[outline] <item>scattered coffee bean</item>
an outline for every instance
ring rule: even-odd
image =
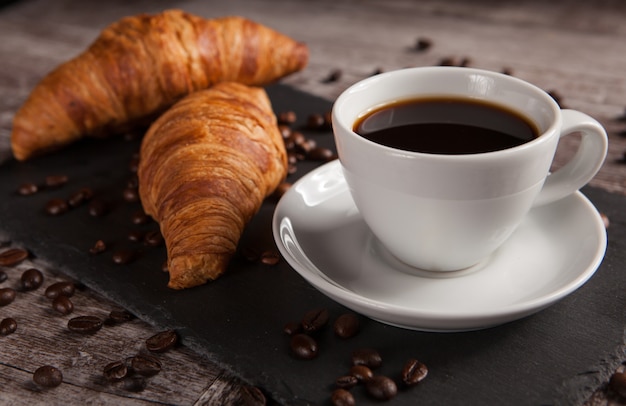
[[[12,288],[0,288],[0,306],[5,306],[11,303],[15,300],[16,296],[16,291]]]
[[[318,353],[318,346],[316,341],[311,337],[307,335],[303,334],[295,334],[290,341],[290,346],[292,354],[298,358],[307,360],[312,359],[317,357]]]
[[[603,222],[605,228],[609,228],[610,222],[610,221],[607,215],[603,213],[600,213],[601,218]]]
[[[129,163],[128,168],[130,172],[137,173],[139,165],[139,157],[138,155],[134,155],[131,159]]]
[[[626,399],[626,372],[616,372],[612,374],[609,380],[608,386],[610,390],[622,397]]]
[[[126,187],[130,189],[137,189],[139,184],[139,181],[137,176],[133,176],[127,180]]]
[[[125,249],[122,249],[115,251],[112,256],[112,259],[115,264],[121,264],[119,265],[127,264],[131,262],[135,259],[136,255],[135,251]]]
[[[335,389],[331,394],[331,402],[333,406],[354,406],[356,403],[354,396],[350,392],[345,389]]]
[[[177,333],[173,330],[167,330],[158,333],[154,335],[146,340],[146,347],[150,352],[161,353],[165,352],[172,348],[176,345],[178,341],[178,337]]]
[[[129,233],[127,237],[129,241],[136,242],[142,241],[144,238],[144,232],[138,230],[134,230],[130,232]]]
[[[98,254],[104,252],[106,249],[106,244],[101,240],[97,240],[95,244],[89,249],[89,253],[92,254]]]
[[[144,239],[145,244],[149,246],[160,246],[164,243],[164,239],[160,231],[158,230],[154,230],[146,233]]]
[[[70,298],[66,296],[62,295],[53,299],[52,304],[52,308],[59,313],[63,315],[67,315],[73,312],[74,306]]]
[[[0,283],[2,283],[8,279],[8,275],[4,271],[0,270]]]
[[[150,220],[150,216],[149,216],[142,210],[138,210],[132,214],[131,219],[132,223],[136,225],[147,224]]]
[[[280,255],[277,251],[273,250],[269,250],[262,252],[260,258],[260,262],[266,265],[275,265],[279,262],[281,258]]]
[[[316,161],[329,161],[335,158],[335,154],[330,149],[322,147],[316,147],[311,150],[308,155],[309,159]]]
[[[33,268],[31,268],[24,271],[21,276],[21,281],[22,287],[25,291],[29,291],[38,289],[42,284],[44,280],[44,276],[40,270]]]
[[[67,175],[64,175],[60,174],[58,175],[51,175],[46,177],[45,179],[45,183],[46,187],[51,188],[58,188],[64,185],[68,182],[69,179]]]
[[[29,182],[21,184],[18,188],[17,193],[20,195],[25,196],[32,195],[38,192],[39,189],[37,185],[33,183]]]
[[[326,127],[326,122],[323,115],[318,113],[315,113],[308,116],[306,126],[309,129],[314,130],[318,130],[325,129]]]
[[[413,50],[420,52],[428,50],[432,45],[432,40],[428,38],[423,37],[419,37],[416,41]]]
[[[285,324],[283,331],[286,334],[291,336],[299,333],[302,332],[302,327],[300,323],[298,322],[293,322],[293,321]]]
[[[247,406],[263,406],[267,404],[267,401],[262,391],[257,387],[249,385],[244,385],[240,387],[239,397],[239,401],[236,405]]]
[[[28,251],[20,248],[12,248],[0,253],[0,266],[6,267],[10,267],[18,264],[29,257]]]
[[[63,380],[63,376],[61,371],[57,368],[53,366],[49,365],[44,365],[36,370],[33,375],[33,381],[37,384],[44,387],[56,387],[60,385]]]
[[[353,376],[360,382],[366,382],[370,380],[373,376],[373,374],[372,370],[368,367],[364,365],[355,365],[350,368],[349,374]]]
[[[297,120],[297,116],[295,112],[293,111],[283,111],[285,112],[280,112],[277,116],[277,120],[279,124],[292,124],[296,122]]]
[[[322,308],[320,309],[314,309],[310,311],[305,314],[301,322],[303,330],[308,333],[313,333],[321,329],[326,326],[329,320],[329,314],[328,309]]]
[[[287,142],[290,138],[292,134],[292,128],[288,125],[283,124],[279,124],[278,128],[284,141]],[[290,146],[286,143],[285,142],[286,149],[290,149]]]
[[[169,265],[167,260],[166,260],[162,263],[161,267],[162,271],[166,273],[169,272]]]
[[[157,374],[161,371],[162,367],[161,362],[156,358],[152,356],[145,354],[141,354],[135,356],[131,358],[131,366],[134,372],[140,375],[145,376],[153,376]]]
[[[513,75],[513,69],[509,67],[503,67],[501,71],[501,73],[505,74],[506,75]]]
[[[75,292],[75,284],[71,282],[61,281],[63,282],[57,282],[52,284],[46,288],[45,292],[45,296],[50,299],[54,299],[60,296],[72,297]]]
[[[426,377],[428,373],[428,369],[425,364],[415,359],[409,359],[405,364],[402,370],[401,375],[402,380],[406,385],[411,386],[415,385],[420,382]]]
[[[397,386],[393,380],[385,376],[379,375],[373,377],[366,382],[367,393],[374,398],[378,400],[389,400],[393,398],[397,395]]]
[[[370,74],[370,76],[375,76],[384,72],[384,69],[379,67],[376,67]]]
[[[109,315],[106,321],[107,324],[119,324],[133,320],[137,317],[129,312],[125,310],[112,310]]]
[[[351,375],[345,375],[336,379],[335,383],[338,388],[349,389],[357,385],[359,381],[358,380],[355,376]]]
[[[103,375],[106,380],[113,382],[120,381],[125,378],[128,374],[128,369],[124,361],[115,361],[106,365],[103,370]]]
[[[338,69],[334,69],[329,73],[327,77],[322,80],[322,83],[330,83],[337,82],[341,78],[343,73],[342,70]]]
[[[135,202],[139,201],[139,195],[137,189],[133,188],[125,188],[123,192],[123,199],[127,202]]]
[[[84,204],[92,199],[94,194],[92,190],[88,188],[83,188],[78,191],[74,193],[69,197],[67,202],[71,208],[75,208],[80,206]]]
[[[60,215],[65,213],[69,210],[69,206],[65,200],[57,198],[55,198],[48,201],[44,207],[44,211],[49,215],[55,216]]]
[[[377,350],[370,348],[363,348],[352,351],[352,365],[363,365],[373,369],[380,367],[382,364],[382,358]]]
[[[5,336],[11,334],[15,332],[17,328],[17,323],[14,318],[7,317],[9,318],[5,318],[0,321],[0,334],[1,336]]]
[[[438,63],[439,66],[454,66],[455,64],[455,62],[453,58],[451,57],[445,57],[441,59],[440,59]]]
[[[89,203],[88,208],[88,212],[91,216],[96,217],[101,217],[105,215],[109,212],[110,208],[108,203],[102,200],[94,199]]]
[[[84,334],[89,334],[94,333],[98,331],[102,328],[103,324],[103,320],[96,316],[79,316],[73,318],[68,321],[67,325],[69,330],[79,333]]]
[[[360,320],[357,314],[351,313],[346,313],[339,316],[335,321],[333,327],[335,333],[338,337],[343,338],[350,338],[356,335],[360,328]]]

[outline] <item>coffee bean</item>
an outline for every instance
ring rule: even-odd
[[[69,206],[65,200],[57,198],[55,198],[48,201],[44,207],[44,211],[49,215],[55,216],[60,215],[65,213],[69,210]]]
[[[109,363],[105,366],[103,370],[103,377],[109,381],[114,382],[119,381],[125,378],[128,374],[128,369],[124,361],[118,361],[120,360]]]
[[[501,71],[502,74],[509,75],[513,75],[513,69],[509,67],[503,67]]]
[[[325,327],[329,320],[329,314],[328,309],[322,308],[320,309],[314,309],[306,313],[303,318],[301,322],[303,328],[305,332],[310,333],[316,332]]]
[[[88,188],[83,188],[78,191],[74,193],[69,197],[67,202],[71,208],[75,208],[80,206],[92,199],[94,194],[92,190]]]
[[[254,386],[248,385],[244,385],[240,387],[239,398],[239,402],[237,402],[237,405],[246,406],[263,406],[267,404],[267,401],[262,391],[258,388]]]
[[[379,375],[373,377],[366,382],[367,393],[374,398],[380,400],[389,400],[397,395],[397,386],[393,380],[385,376]]]
[[[327,77],[322,80],[322,83],[330,83],[338,81],[341,77],[343,73],[341,69],[335,69],[330,72]]]
[[[126,249],[121,249],[113,253],[112,258],[112,259],[115,264],[127,264],[131,262],[135,259],[136,254],[135,251],[130,250]]]
[[[17,192],[19,195],[26,196],[31,195],[37,193],[39,189],[37,185],[33,183],[29,182],[21,184],[18,188]]]
[[[336,335],[341,338],[350,338],[356,335],[360,328],[360,319],[356,314],[352,313],[347,313],[339,316],[335,321],[333,327]]]
[[[284,333],[291,336],[299,333],[303,330],[302,329],[301,323],[291,321],[293,322],[290,322],[286,323],[283,329]]]
[[[61,174],[57,175],[51,175],[46,177],[45,179],[45,183],[46,187],[51,188],[56,188],[60,187],[64,185],[68,182],[69,179],[67,175],[64,175]]]
[[[290,346],[292,354],[298,358],[303,359],[312,359],[317,357],[318,353],[318,346],[316,341],[311,337],[307,335],[303,334],[296,334],[291,338],[290,342]]]
[[[622,397],[626,399],[626,372],[616,372],[612,374],[609,380],[608,386],[610,390]]]
[[[0,270],[0,283],[2,283],[8,279],[8,275],[4,271]]]
[[[350,368],[349,374],[353,376],[360,382],[366,382],[372,378],[373,374],[372,370],[368,367],[364,365],[355,365]]]
[[[278,114],[277,115],[277,122],[280,124],[292,124],[296,122],[297,120],[297,116],[295,112],[293,111],[285,111]]]
[[[348,391],[342,388],[334,390],[331,394],[331,402],[333,406],[354,406],[356,403],[354,396]]]
[[[420,52],[428,50],[432,45],[432,40],[428,38],[422,37],[421,37],[417,39],[415,44],[413,48],[416,51]]]
[[[90,216],[97,217],[101,217],[105,215],[109,212],[110,208],[108,203],[102,200],[98,199],[94,199],[89,203],[88,208],[88,212]]]
[[[145,376],[153,376],[157,374],[161,371],[162,367],[161,362],[156,358],[152,356],[144,354],[140,354],[135,356],[131,358],[131,366],[134,372],[140,375]]]
[[[134,230],[129,233],[127,237],[129,241],[135,242],[142,241],[144,238],[144,232],[136,230]]]
[[[119,324],[133,320],[136,318],[133,314],[125,310],[112,310],[109,314],[107,321],[106,319],[107,324]]]
[[[54,299],[60,296],[72,297],[75,292],[75,287],[74,283],[62,281],[63,282],[57,282],[52,284],[46,288],[45,292],[45,296],[50,299]]]
[[[59,313],[63,315],[67,315],[73,312],[74,306],[72,302],[69,297],[62,295],[53,299],[52,304],[52,308]]]
[[[61,371],[57,368],[53,366],[49,365],[44,365],[36,370],[33,375],[33,381],[37,384],[44,387],[56,387],[60,385],[63,380],[63,376]]]
[[[133,176],[129,178],[126,183],[126,188],[133,189],[137,189],[139,184],[139,181],[137,176]]]
[[[330,149],[321,147],[316,147],[311,150],[308,155],[308,158],[315,161],[329,161],[335,158],[335,155]]]
[[[9,267],[13,266],[18,264],[29,257],[28,251],[20,248],[12,248],[0,253],[0,266]]]
[[[280,260],[280,254],[276,251],[272,250],[268,250],[261,253],[260,259],[261,263],[265,264],[266,265],[276,265]]]
[[[608,229],[610,224],[610,221],[608,217],[605,213],[600,213],[600,215],[604,225],[604,227]]]
[[[162,353],[174,347],[178,341],[178,337],[177,333],[173,330],[167,330],[158,333],[154,335],[146,340],[146,347],[149,351],[158,353]]]
[[[106,244],[101,240],[97,240],[93,246],[89,249],[89,253],[92,254],[98,254],[104,252],[106,249]]]
[[[16,295],[16,291],[14,289],[10,288],[0,288],[0,306],[5,306],[11,303],[15,300]]]
[[[139,156],[133,156],[130,161],[128,167],[129,171],[135,173],[138,171],[139,163]]]
[[[101,318],[94,316],[80,316],[72,318],[68,321],[67,325],[68,329],[74,332],[85,334],[89,334],[94,333],[98,331],[102,328],[103,324],[103,320]]]
[[[139,195],[137,189],[133,188],[125,188],[123,192],[123,199],[127,202],[135,202],[139,201]]]
[[[17,323],[14,318],[7,317],[9,318],[4,318],[0,323],[0,335],[5,336],[11,334],[15,332],[17,328]]]
[[[43,283],[44,277],[41,271],[34,268],[30,268],[23,272],[21,276],[21,281],[22,287],[25,291],[29,291],[38,289]]]
[[[428,369],[425,364],[415,359],[409,359],[405,364],[402,370],[401,375],[402,380],[406,385],[411,386],[415,385],[421,381],[426,377],[428,373]]]
[[[145,244],[149,246],[159,246],[163,244],[164,243],[164,239],[160,231],[158,230],[154,230],[146,233],[144,239]]]
[[[338,388],[349,389],[357,385],[359,381],[355,376],[351,375],[345,375],[336,379],[335,383]]]
[[[382,364],[382,359],[378,351],[374,349],[370,348],[363,348],[352,351],[352,365],[364,365],[372,369],[379,368]]]
[[[138,225],[145,224],[149,222],[151,217],[147,215],[143,210],[139,210],[139,211],[134,212],[131,217],[131,220],[133,224]]]

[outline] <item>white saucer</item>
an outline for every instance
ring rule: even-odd
[[[394,259],[380,244],[363,221],[353,202],[344,179],[339,161],[332,161],[311,172],[295,183],[281,199],[274,214],[273,223],[274,238],[284,258],[306,280],[325,295],[355,311],[384,323],[411,329],[430,331],[459,331],[485,328],[521,318],[541,310],[576,290],[593,275],[603,259],[606,247],[606,232],[600,215],[587,198],[579,192],[554,204],[534,209],[504,246],[481,263],[467,270],[446,275],[416,270]]]

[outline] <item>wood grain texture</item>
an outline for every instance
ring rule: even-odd
[[[606,164],[590,184],[617,193],[626,193],[626,165],[623,161],[626,150],[626,121],[619,121],[626,108],[626,24],[626,3],[619,0],[584,2],[569,0],[544,1],[534,0],[501,1],[373,0],[234,0],[226,2],[147,0],[132,1],[115,0],[98,4],[73,0],[22,0],[0,9],[0,161],[9,157],[9,138],[13,114],[42,76],[58,64],[76,55],[95,39],[102,28],[121,17],[140,12],[157,12],[174,6],[207,18],[228,15],[242,15],[274,28],[308,44],[311,52],[310,64],[304,71],[287,78],[284,82],[307,92],[332,100],[351,84],[378,71],[387,71],[404,67],[437,65],[447,57],[458,63],[465,58],[472,67],[496,70],[510,69],[513,75],[560,94],[563,106],[583,110],[601,121],[609,133],[610,147]],[[18,321],[18,332],[0,339],[0,390],[3,403],[20,405],[73,403],[149,405],[154,404],[235,404],[240,397],[241,384],[208,360],[200,359],[189,349],[181,347],[159,356],[163,363],[163,371],[149,380],[144,391],[135,392],[116,384],[102,382],[102,369],[107,362],[143,351],[145,339],[159,331],[138,319],[116,327],[106,327],[93,336],[79,337],[67,332],[67,317],[54,314],[42,292],[46,285],[65,277],[41,263],[32,263],[45,272],[45,286],[33,292],[19,293],[15,302],[0,309],[0,318],[13,317]],[[115,305],[87,288],[73,298],[76,309],[72,315],[108,313]],[[41,390],[32,383],[32,371],[44,364],[59,365],[64,372],[64,384],[52,390]],[[626,404],[603,386],[586,403],[591,406]],[[560,166],[576,146],[576,138],[563,142],[555,166]],[[24,263],[7,271],[9,278],[2,286],[16,285],[21,270],[32,264]],[[418,37],[432,40],[432,47],[420,53],[414,49]],[[340,72],[336,81],[325,81],[332,72]]]

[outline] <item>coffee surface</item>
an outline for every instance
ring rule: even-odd
[[[356,133],[374,142],[390,147],[408,151],[439,154],[472,154],[496,151],[521,145],[538,137],[539,131],[535,124],[520,113],[496,104],[467,98],[446,97],[442,96],[411,99],[388,104],[369,112],[355,122],[353,129]]]

